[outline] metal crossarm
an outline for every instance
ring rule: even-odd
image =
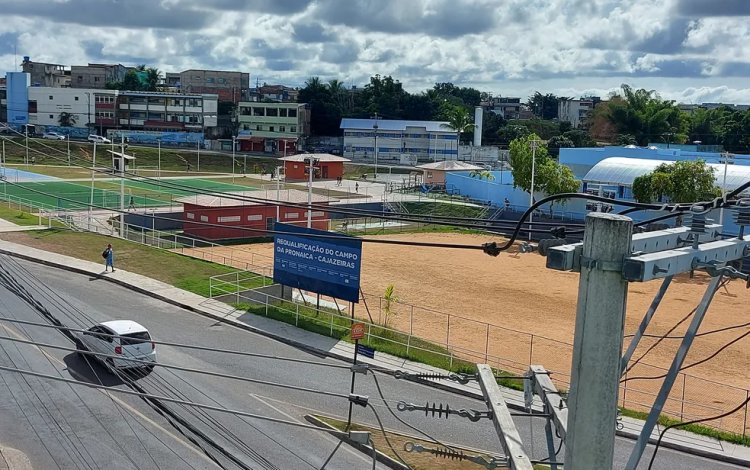
[[[486,402],[494,414],[492,419],[505,454],[508,460],[508,465],[511,470],[533,470],[533,466],[524,449],[519,435],[507,406],[502,396],[494,374],[490,366],[486,364],[478,364],[479,381]]]
[[[533,388],[533,392],[540,397],[545,407],[545,413],[550,414],[554,422],[559,437],[564,440],[567,432],[568,414],[568,407],[554,384],[550,378],[549,374],[543,366],[537,365],[532,365],[529,370],[529,374],[532,379],[530,384]]]

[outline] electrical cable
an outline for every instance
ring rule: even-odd
[[[720,419],[731,415],[742,409],[746,405],[750,402],[750,397],[749,397],[733,409],[719,415],[698,419],[686,422],[676,423],[666,426],[660,433],[656,443],[649,463],[648,470],[651,470],[657,453],[660,448],[661,443],[664,436],[667,431],[674,428]]]
[[[690,312],[681,319],[664,334],[659,337],[657,341],[653,344],[636,360],[627,366],[625,370],[625,374],[631,370],[640,363],[641,360],[655,348],[671,333],[676,329],[696,312],[697,308],[698,307],[694,307]],[[621,380],[622,383],[625,380]]]
[[[368,404],[375,417],[377,421],[384,439],[391,450],[400,462],[409,469],[413,468],[400,456],[390,441],[388,434],[376,409],[372,406]],[[373,448],[374,450],[374,443]]]
[[[746,323],[729,326],[707,331],[701,333],[697,333],[693,336],[698,337],[706,336],[714,334],[733,330],[746,327],[750,327],[750,322],[746,322]],[[642,338],[662,338],[662,335],[646,334],[641,335]],[[684,339],[685,335],[680,335],[678,336],[663,336],[663,339]],[[636,336],[633,334],[629,334],[624,336],[626,338]]]

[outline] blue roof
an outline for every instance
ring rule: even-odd
[[[343,118],[340,127],[342,129],[372,130],[376,122],[379,130],[388,131],[404,131],[409,127],[423,128],[428,132],[439,132],[456,133],[449,126],[448,121],[420,121],[400,120],[368,119],[364,119]]]

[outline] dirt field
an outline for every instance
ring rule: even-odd
[[[393,325],[434,341],[465,347],[467,351],[510,359],[505,368],[523,370],[530,360],[566,375],[570,367],[570,346],[549,340],[573,343],[578,274],[553,271],[545,268],[545,258],[537,254],[504,253],[495,259],[477,250],[442,249],[372,244],[365,243],[363,247],[362,288],[367,295],[371,314],[375,316],[379,297],[389,283],[394,283],[400,302],[414,305],[548,338],[536,338],[452,317],[446,340],[446,316],[401,306]],[[688,374],[746,389],[750,381],[750,334],[705,363],[689,369]],[[698,304],[709,278],[698,273],[693,280],[685,276],[675,279],[647,331],[652,334],[663,334]],[[738,279],[718,292],[701,328],[703,332],[750,322],[749,292]],[[738,390],[720,394],[708,383],[687,377],[682,384],[676,384],[672,396],[680,397],[683,385],[696,402],[714,403],[721,410],[745,398],[744,391]],[[634,332],[662,281],[630,284],[625,334]],[[749,326],[696,338],[686,364],[705,358],[730,341],[748,332]],[[446,233],[388,235],[394,239],[477,245],[494,239],[486,236]],[[221,248],[226,257],[241,258],[255,252],[254,264],[270,263],[272,244]],[[665,340],[645,357],[644,363],[667,368],[679,344],[679,339]],[[646,403],[654,400],[650,396],[661,381],[630,381],[633,388],[628,399]],[[657,375],[663,372],[643,365],[629,375]],[[634,358],[654,343],[654,339],[644,338]],[[685,415],[710,415],[714,412],[682,409]],[[675,330],[673,336],[685,333],[689,319]],[[649,391],[637,398],[638,390]]]

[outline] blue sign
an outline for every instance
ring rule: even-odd
[[[356,350],[359,356],[360,355],[371,358],[374,358],[375,350],[373,349],[357,343]]]
[[[329,232],[295,226],[276,222],[273,230],[284,233],[274,235],[274,282],[357,303],[359,299],[361,256],[361,240]],[[326,237],[311,237],[307,234],[316,235],[325,235]]]

